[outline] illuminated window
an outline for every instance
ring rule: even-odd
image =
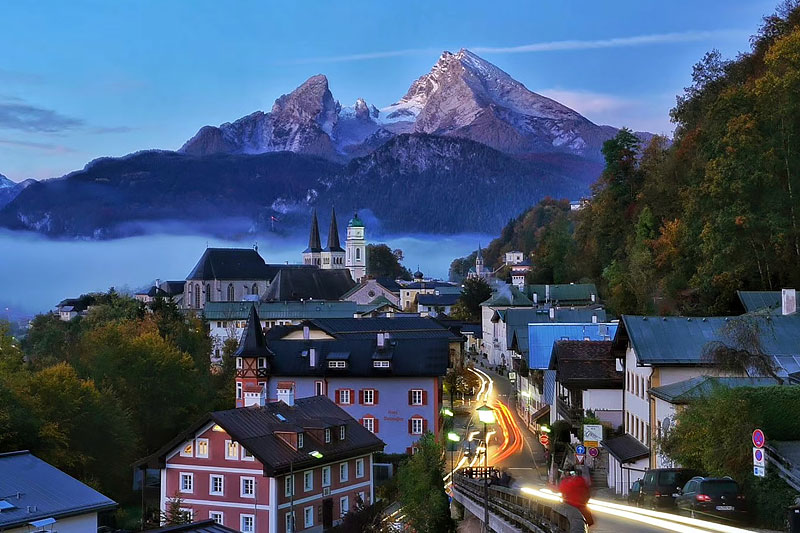
[[[202,438],[204,439],[196,439],[196,457],[201,458],[208,458],[208,439]]]
[[[226,452],[224,457],[228,460],[239,460],[239,454],[238,443],[234,441],[226,440],[225,445]]]
[[[191,442],[185,444],[180,453],[181,458],[182,457],[193,457],[193,446]]]

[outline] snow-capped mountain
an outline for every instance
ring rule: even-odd
[[[2,174],[0,174],[0,189],[5,189],[14,187],[18,184],[17,183],[12,181]]]
[[[15,182],[0,174],[0,208],[6,205],[16,198],[17,195],[23,190],[37,181],[29,179],[19,183]]]
[[[575,111],[551,99],[533,92],[491,63],[462,48],[458,53],[444,52],[430,72],[417,79],[399,101],[380,110],[359,98],[354,105],[344,107],[334,99],[324,75],[313,76],[292,92],[279,98],[269,113],[258,111],[233,122],[216,127],[205,126],[179,150],[189,154],[203,155],[215,153],[258,153],[288,151],[317,155],[340,161],[367,154],[396,135],[411,132],[468,138],[511,154],[561,152],[599,159],[601,143],[617,133],[614,127],[596,125]]]

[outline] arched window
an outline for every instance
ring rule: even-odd
[[[356,248],[356,259],[359,260],[360,258],[360,248]]]
[[[201,296],[200,291],[200,285],[195,283],[194,288],[194,300],[195,306],[196,308],[200,308],[200,300]]]
[[[205,300],[206,302],[210,302],[211,300],[211,285],[209,284],[207,284],[205,288],[206,293],[205,294]]]
[[[252,286],[252,294],[254,295],[258,295],[259,293],[258,285],[255,282]]]
[[[235,299],[234,285],[231,282],[228,286],[227,293],[227,301],[234,301]]]

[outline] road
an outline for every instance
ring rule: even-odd
[[[495,434],[490,440],[489,455],[489,465],[508,470],[514,480],[512,486],[532,497],[555,501],[560,500],[559,495],[548,490],[544,467],[544,450],[538,441],[538,436],[529,430],[517,414],[511,399],[512,385],[507,379],[492,372],[476,368],[475,372],[482,384],[476,398],[475,407],[485,404],[494,407],[496,419]],[[641,509],[618,502],[592,498],[589,506],[595,518],[595,524],[589,531],[604,533],[622,533],[674,531],[682,533],[745,533],[751,530],[660,512]],[[478,457],[473,457],[468,461],[464,458],[457,459],[460,467],[477,461]],[[476,415],[474,425],[478,425]]]

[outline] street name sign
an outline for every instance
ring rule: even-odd
[[[585,424],[584,427],[583,444],[587,447],[598,447],[599,443],[602,439],[603,435],[603,426],[598,424]]]

